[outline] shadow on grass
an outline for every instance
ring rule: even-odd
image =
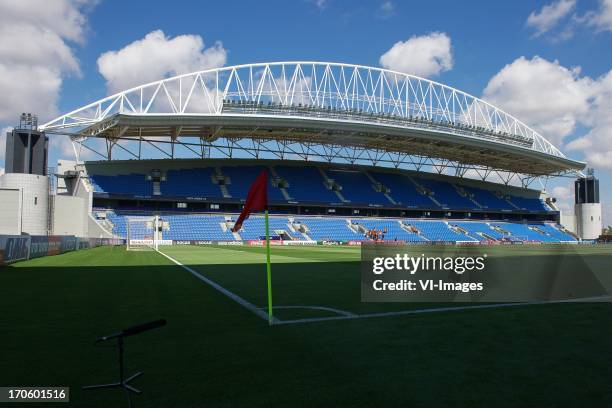
[[[115,350],[93,347],[94,338],[141,322],[166,317],[169,326],[131,338],[126,343],[128,374],[141,369],[145,374],[133,384],[145,392],[135,399],[137,407],[266,406],[467,406],[569,406],[573,400],[583,406],[609,406],[612,402],[609,390],[609,367],[612,305],[606,304],[551,305],[532,308],[338,322],[270,328],[257,317],[174,265],[128,265],[119,266],[26,266],[0,269],[0,325],[4,333],[0,338],[0,385],[71,386],[71,403],[66,406],[89,407],[125,407],[124,394],[113,391],[80,391],[79,386],[113,380],[116,375]],[[323,303],[351,308],[359,305],[359,262],[273,265],[273,280],[276,304]],[[195,265],[197,270],[261,307],[265,304],[265,267],[258,265]],[[407,308],[405,304],[373,305],[378,308],[398,307]]]

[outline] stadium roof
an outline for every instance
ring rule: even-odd
[[[164,79],[120,92],[56,118],[40,127],[47,132],[71,135],[73,141],[109,159],[113,158],[113,149],[129,153],[133,158],[142,159],[142,144],[170,145],[170,152],[157,148],[173,158],[176,145],[183,146],[197,156],[205,157],[211,148],[220,151],[244,150],[256,157],[262,152],[272,153],[278,158],[297,158],[322,157],[329,161],[340,159],[351,162],[368,157],[374,164],[385,161],[395,164],[409,156],[412,164],[430,162],[440,166],[456,168],[458,176],[470,169],[518,173],[530,176],[553,175],[582,170],[585,164],[567,157],[541,135],[516,118],[485,101],[448,86],[412,75],[371,67],[326,62],[279,62],[233,66],[196,72]],[[102,138],[106,143],[102,152],[86,142]]]

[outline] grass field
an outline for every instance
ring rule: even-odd
[[[168,320],[168,327],[127,339],[128,372],[142,370],[146,374],[133,383],[145,392],[135,399],[136,407],[323,406],[454,406],[467,407],[504,406],[610,406],[612,305],[608,303],[557,304],[402,315],[378,318],[335,320],[273,326],[161,255],[149,252],[127,252],[119,247],[92,249],[0,267],[0,385],[71,386],[71,406],[94,407],[125,407],[124,395],[117,391],[81,391],[79,386],[115,380],[115,349],[94,347],[95,337],[162,316]],[[360,303],[359,249],[348,247],[273,247],[273,286],[276,306],[326,306],[356,314],[406,310],[424,305]],[[168,255],[260,308],[266,304],[263,248],[174,247],[162,248]],[[300,308],[274,310],[281,321],[338,315],[333,311]],[[578,256],[599,267],[609,249],[583,248]],[[556,256],[554,252],[539,251],[526,247],[515,256]]]

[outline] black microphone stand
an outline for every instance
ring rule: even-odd
[[[119,382],[86,386],[82,386],[82,390],[106,389],[113,388],[121,388],[125,391],[128,402],[128,407],[132,408],[131,393],[142,394],[142,391],[132,386],[130,382],[144,374],[142,372],[138,372],[125,379],[124,346],[124,338],[150,329],[160,327],[166,324],[165,320],[154,321],[140,326],[136,326],[111,335],[102,337],[97,340],[95,344],[108,340],[117,339],[116,346],[118,350],[119,378]]]
[[[121,388],[125,390],[128,402],[128,407],[132,408],[132,404],[130,392],[137,394],[141,394],[143,392],[132,386],[130,382],[144,373],[138,372],[126,379],[125,376],[124,353],[124,336],[120,334],[116,336],[117,342],[116,346],[118,349],[119,377],[119,381],[114,383],[103,384],[84,386],[81,389],[86,390],[116,388]],[[102,338],[100,341],[108,340],[106,338]]]

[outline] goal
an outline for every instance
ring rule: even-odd
[[[155,229],[156,221],[156,217],[128,217],[126,220],[126,240],[127,250],[136,251],[153,251],[157,249],[158,239]]]

